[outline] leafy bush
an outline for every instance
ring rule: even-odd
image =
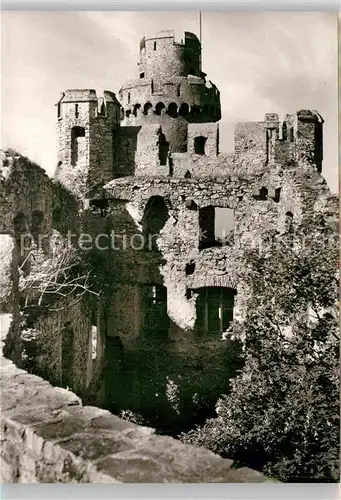
[[[245,322],[233,324],[230,335],[243,341],[245,364],[238,376],[232,381],[230,393],[217,402],[216,410],[218,417],[207,421],[205,425],[180,436],[185,442],[206,447],[225,456],[233,457],[237,460],[283,481],[322,481],[335,482],[339,481],[340,438],[338,292],[338,246],[334,228],[327,225],[322,218],[314,217],[296,229],[295,237],[275,238],[265,254],[249,251],[243,257],[243,278],[249,288],[248,306]]]

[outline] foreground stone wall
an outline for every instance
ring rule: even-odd
[[[233,460],[224,459],[205,449],[185,445],[174,439],[166,436],[158,436],[152,428],[142,427],[121,419],[101,409],[83,405],[80,399],[70,391],[52,386],[47,382],[18,368],[9,360],[2,356],[2,349],[10,323],[11,315],[0,315],[1,341],[1,360],[0,364],[1,382],[1,482],[6,483],[28,483],[71,482],[75,483],[188,482],[259,482],[270,481],[261,474],[248,468],[233,468]]]

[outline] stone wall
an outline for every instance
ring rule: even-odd
[[[138,426],[100,409],[83,405],[80,399],[70,391],[52,386],[47,382],[18,368],[9,360],[3,357],[1,352],[0,370],[1,374],[1,483],[130,483],[139,482],[143,483],[226,482],[246,482],[254,483],[270,481],[260,473],[247,468],[234,468],[232,460],[222,458],[205,449],[186,445],[169,437],[157,435],[152,428]],[[9,315],[0,315],[1,349],[10,323]]]

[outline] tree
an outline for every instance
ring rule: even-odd
[[[242,277],[249,291],[248,305],[245,321],[241,323],[234,322],[229,333],[234,338],[243,343],[244,366],[236,378],[232,380],[230,391],[217,402],[216,410],[218,417],[182,436],[183,441],[207,447],[225,456],[233,457],[237,460],[283,481],[326,481],[331,482],[339,480],[339,452],[340,434],[338,296],[338,255],[337,234],[333,225],[329,225],[323,217],[315,215],[302,223],[293,233],[284,236],[270,235],[271,245],[261,253],[251,250],[242,256]]]

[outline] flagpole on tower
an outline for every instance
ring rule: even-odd
[[[199,11],[199,38],[201,47],[200,62],[200,68],[202,71],[202,13],[203,12]]]

